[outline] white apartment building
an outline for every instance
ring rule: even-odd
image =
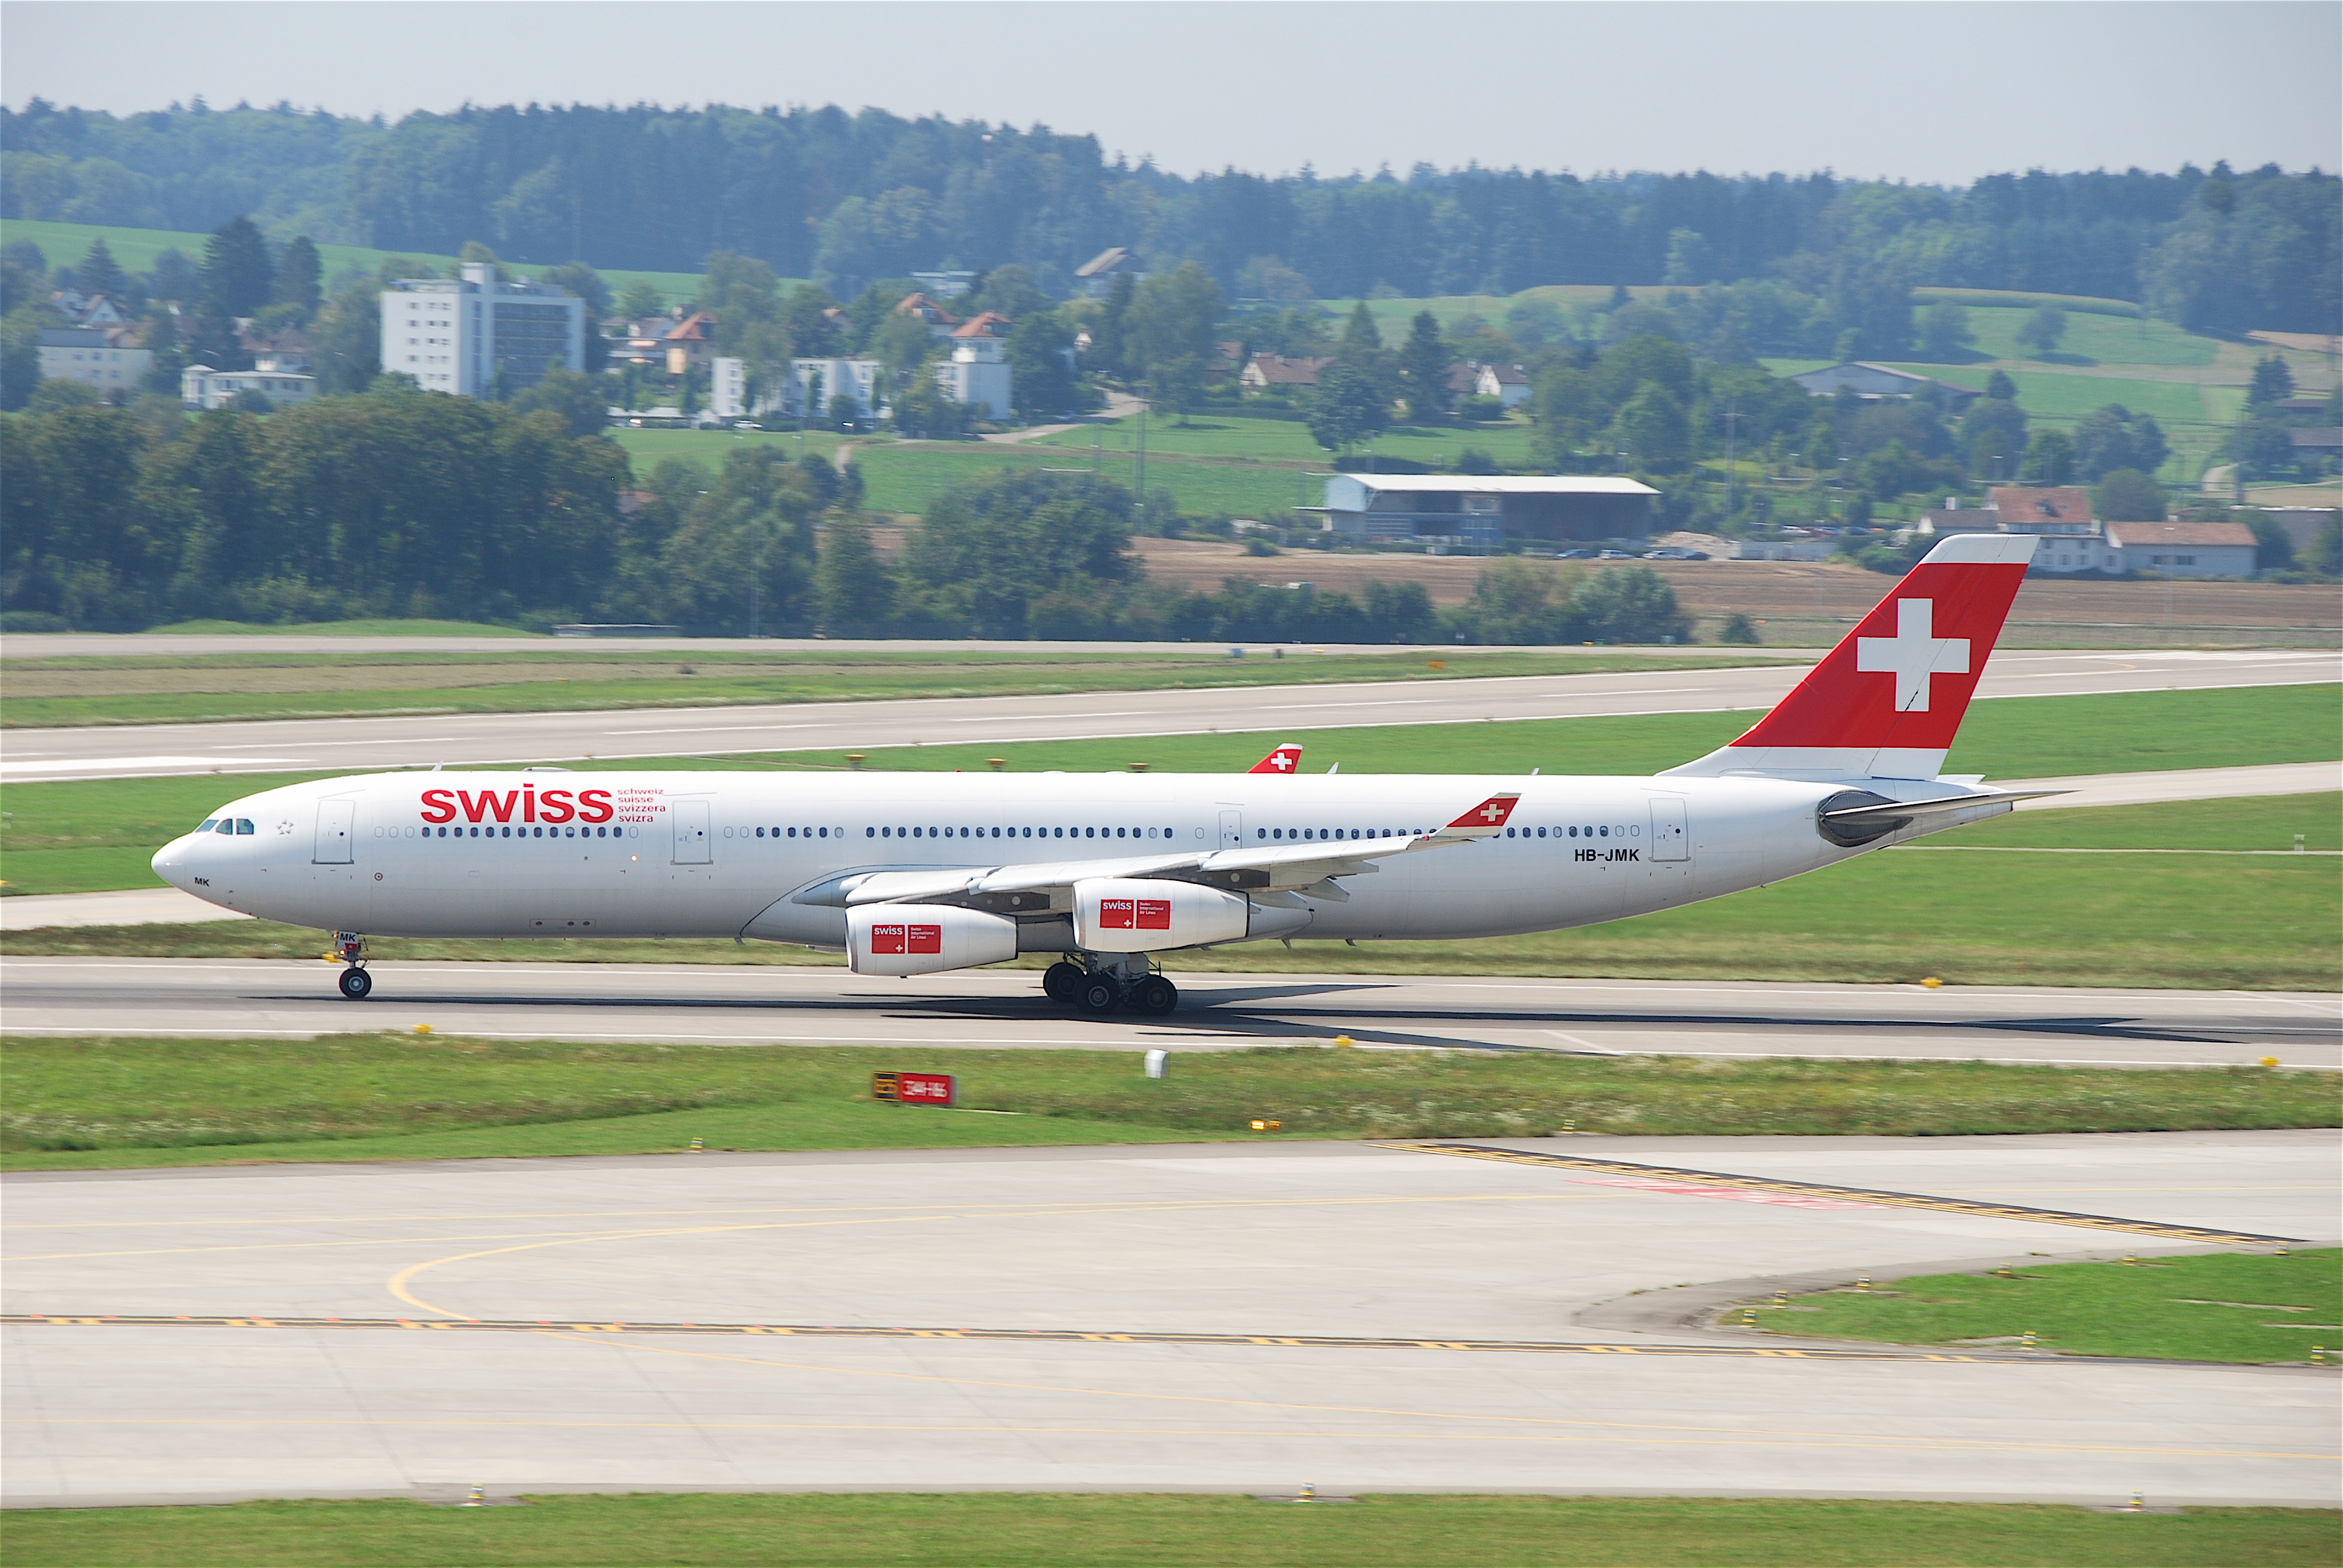
[[[819,419],[826,417],[832,399],[841,393],[850,394],[857,401],[860,419],[876,419],[883,411],[884,399],[880,380],[882,363],[876,358],[829,358],[801,357],[791,360],[791,372],[784,393],[783,410],[793,417]]]
[[[1012,372],[1005,358],[1006,337],[1011,323],[1004,317],[987,311],[952,332],[950,359],[937,367],[937,382],[955,399],[981,419],[1008,419],[1012,408]]]
[[[387,373],[407,373],[425,389],[470,397],[482,397],[499,382],[508,394],[534,386],[554,367],[584,369],[585,301],[552,285],[499,281],[492,264],[466,263],[458,280],[405,279],[387,286],[381,297],[381,368]]]
[[[118,347],[109,345],[107,332],[97,327],[41,328],[37,351],[40,377],[78,381],[103,396],[116,392],[134,394],[153,363],[153,352],[143,348]]]

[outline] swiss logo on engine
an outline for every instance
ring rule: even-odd
[[[941,955],[941,926],[937,924],[897,923],[893,924],[875,924],[871,927],[870,950],[874,955]]]
[[[1169,930],[1171,923],[1171,906],[1169,900],[1147,899],[1110,899],[1101,900],[1099,923],[1101,930]]]

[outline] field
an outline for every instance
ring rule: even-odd
[[[2026,579],[2016,602],[2001,647],[2029,648],[2336,644],[2343,626],[2332,587],[2235,581],[2077,581],[2043,578]],[[1723,618],[1736,611],[1754,617],[1765,643],[1785,647],[1827,647],[1886,595],[1895,580],[1842,558],[1814,563],[1726,561],[1654,563],[1695,624],[1695,640],[1714,640]],[[1300,579],[1357,596],[1368,581],[1420,582],[1439,607],[1462,604],[1487,563],[1471,557],[1430,557],[1413,552],[1341,552],[1292,548],[1269,558],[1248,557],[1239,547],[1211,540],[1143,538],[1134,541],[1153,579],[1186,588],[1217,591],[1223,578],[1272,583]]]
[[[533,1496],[521,1507],[452,1509],[402,1500],[41,1511],[6,1516],[8,1558],[18,1568],[105,1563],[110,1568],[355,1568],[392,1562],[418,1568],[544,1565],[724,1564],[726,1568],[1342,1568],[1383,1562],[1420,1568],[2032,1568],[2086,1563],[2097,1568],[2309,1568],[2333,1564],[2338,1516],[2330,1511],[2239,1508],[2121,1516],[2071,1506],[1796,1500],[1370,1495],[1329,1507],[1229,1496],[1155,1494],[678,1494]]]
[[[1353,1050],[1317,1045],[1184,1054],[1166,1079],[1145,1079],[1131,1051],[958,1050],[912,1061],[900,1046],[690,1046],[518,1042],[384,1032],[310,1040],[16,1037],[8,1041],[0,1158],[11,1169],[76,1169],[259,1161],[323,1161],[681,1152],[697,1137],[714,1149],[775,1150],[1058,1145],[1190,1141],[1539,1136],[1557,1127],[1652,1136],[1919,1136],[2336,1126],[2343,1118],[2331,1074],[2254,1069],[2088,1069],[1960,1062],[1765,1060]],[[957,1075],[960,1111],[887,1105],[869,1097],[870,1072],[940,1068]],[[1248,1131],[1261,1116],[1282,1121],[1279,1133]]]
[[[94,239],[103,236],[118,264],[132,272],[151,272],[156,257],[166,249],[177,249],[192,262],[201,265],[209,236],[205,234],[14,218],[0,220],[0,244],[28,240],[40,247],[49,266],[79,263]],[[337,274],[352,266],[372,275],[382,262],[395,255],[432,264],[433,272],[445,276],[457,257],[409,252],[388,252],[355,246],[318,244],[325,282],[329,287]],[[687,302],[698,294],[699,275],[658,272],[601,271],[600,276],[615,296],[638,278],[648,280],[661,290],[670,304]]]
[[[1784,1309],[1759,1308],[1756,1320],[1767,1330],[1791,1335],[1967,1347],[2017,1342],[2031,1332],[2041,1349],[2070,1354],[2251,1363],[2308,1362],[2312,1348],[2343,1345],[2336,1313],[2343,1308],[2343,1251],[2328,1249],[2278,1255],[2236,1253],[2044,1266],[2020,1261],[2007,1272],[1913,1276],[1864,1291],[1846,1289],[1792,1298]]]
[[[1104,652],[1032,644],[1032,651],[927,647],[902,651],[709,648],[685,652],[629,650],[625,640],[539,639],[512,652],[239,653],[180,657],[106,655],[8,661],[0,670],[8,728],[443,712],[541,712],[768,703],[1384,681],[1761,666],[1781,659],[1734,650],[1683,657],[1578,649],[1473,648],[1442,653],[1438,670],[1422,651],[1232,659],[1222,650]]]

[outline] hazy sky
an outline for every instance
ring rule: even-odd
[[[1642,4],[1296,3],[1132,0],[1015,5],[980,0],[857,0],[850,4],[443,0],[8,0],[0,5],[0,96],[128,112],[203,96],[215,106],[280,101],[360,115],[513,102],[865,106],[1094,133],[1105,147],[1183,173],[1228,166],[1265,173],[1470,163],[1556,169],[1809,170],[1958,183],[1992,171],[2278,162],[2290,168],[2343,166],[2343,5],[2271,0],[1770,4],[1761,0],[1648,0]]]

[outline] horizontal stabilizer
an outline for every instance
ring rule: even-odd
[[[1982,806],[2000,804],[2072,792],[2060,789],[1986,791],[1914,801],[1875,800],[1837,809],[1825,809],[1818,814],[1823,821],[1844,828],[1859,829],[1876,828],[1892,829],[1912,819],[1948,814]]]

